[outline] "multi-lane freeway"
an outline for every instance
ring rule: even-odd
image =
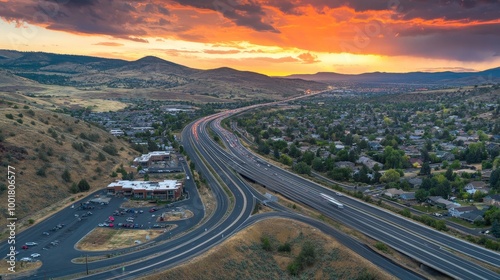
[[[459,256],[453,252],[458,252],[495,266],[500,266],[500,256],[496,253],[441,233],[355,199],[338,195],[318,185],[270,164],[254,155],[243,147],[235,136],[220,126],[220,120],[242,110],[234,110],[201,119],[188,125],[182,132],[182,145],[214,193],[217,207],[210,217],[202,217],[204,212],[201,208],[197,217],[176,229],[170,235],[161,237],[169,242],[139,250],[123,250],[120,256],[89,264],[89,276],[84,264],[74,264],[69,260],[87,253],[74,250],[74,243],[92,228],[82,228],[77,231],[67,232],[70,237],[56,249],[51,249],[43,254],[50,254],[42,258],[43,266],[29,276],[33,279],[41,279],[61,277],[76,279],[134,279],[139,276],[166,269],[202,253],[215,246],[239,230],[260,220],[274,216],[295,219],[309,224],[338,239],[343,244],[388,272],[402,279],[421,279],[422,277],[381,256],[356,240],[318,221],[292,213],[286,208],[275,203],[269,203],[277,212],[260,215],[251,216],[256,201],[264,201],[264,197],[246,184],[239,174],[243,175],[293,200],[314,208],[326,216],[343,223],[389,245],[399,251],[425,264],[453,277],[463,279],[500,279],[499,275]],[[45,230],[48,225],[72,214],[66,209],[51,218],[19,234],[18,241],[32,240],[34,235]],[[320,197],[319,193],[325,193],[334,197],[347,207],[342,210],[335,208]],[[187,180],[186,185],[190,192],[192,199],[202,208],[193,180]],[[208,126],[220,136],[226,147],[222,148],[210,138],[207,132]],[[194,178],[184,162],[184,167],[190,178]],[[6,252],[6,244],[1,244],[0,251]],[[259,106],[252,106],[244,109],[250,109]]]
[[[419,261],[424,264],[452,277],[462,279],[500,279],[500,275],[459,255],[466,255],[470,258],[486,263],[496,267],[500,267],[500,254],[440,232],[400,216],[350,197],[337,197],[346,207],[342,211],[334,208],[321,198],[320,193],[326,193],[332,196],[336,196],[334,192],[303,178],[272,165],[257,157],[243,147],[235,136],[220,126],[220,120],[240,111],[236,110],[229,113],[222,114],[217,118],[212,118],[211,127],[227,144],[228,150],[219,149],[219,157],[223,160],[237,172],[295,201],[308,205],[335,220],[339,221],[391,246],[395,249]],[[204,134],[204,125],[199,124],[199,130],[195,133],[200,140]],[[210,141],[205,138],[200,142],[204,143]]]
[[[213,214],[201,221],[204,212],[200,210],[199,216],[174,230],[171,235],[162,236],[170,241],[140,250],[117,250],[119,256],[101,261],[88,263],[88,276],[85,264],[73,264],[70,259],[83,256],[87,254],[91,256],[96,254],[75,250],[73,247],[78,240],[94,227],[83,224],[77,228],[68,223],[59,233],[66,236],[57,247],[50,248],[42,253],[42,267],[30,274],[24,274],[19,278],[42,279],[61,277],[75,279],[134,279],[141,275],[148,274],[168,268],[202,253],[223,241],[234,233],[255,222],[274,216],[293,218],[317,227],[326,233],[336,237],[347,246],[394,275],[399,275],[406,279],[423,279],[419,276],[386,259],[354,239],[331,228],[320,222],[291,213],[285,208],[277,204],[272,203],[268,204],[280,212],[263,215],[252,216],[255,200],[264,200],[263,196],[252,189],[223,161],[217,157],[218,147],[212,141],[206,142],[199,141],[196,133],[192,133],[192,126],[196,127],[203,122],[199,122],[186,127],[183,133],[183,145],[199,171],[207,181],[215,196],[217,207]],[[67,208],[43,222],[38,224],[19,234],[18,241],[23,243],[29,240],[39,240],[38,235],[54,223],[58,223],[74,215],[74,209]],[[187,180],[186,185],[196,205],[201,205],[194,185],[192,180]],[[219,181],[224,182],[231,196],[221,187]],[[194,178],[187,168],[186,163],[182,162],[189,177]],[[2,244],[0,251],[6,252],[6,244]],[[207,137],[202,131],[202,138]],[[99,252],[104,254],[109,252]]]

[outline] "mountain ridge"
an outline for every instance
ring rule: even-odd
[[[231,99],[248,100],[258,98],[272,99],[301,94],[308,90],[321,90],[326,89],[327,85],[319,82],[273,77],[258,73],[247,71],[242,71],[227,67],[223,67],[205,70],[192,68],[153,56],[148,56],[132,61],[77,55],[57,54],[42,52],[21,52],[9,50],[0,50],[0,55],[6,58],[0,60],[0,68],[20,77],[32,80],[43,85],[68,86],[83,90],[114,90],[118,89],[133,90],[140,90],[152,89],[156,92],[160,92],[156,97],[161,96],[162,92],[169,96],[192,95],[203,95],[222,100]]]
[[[318,72],[314,74],[294,74],[283,77],[285,78],[296,78],[320,82],[364,82],[387,83],[395,82],[396,83],[429,83],[431,84],[445,82],[453,84],[467,84],[473,82],[479,83],[500,82],[500,67],[493,68],[475,72],[461,72],[447,71],[427,72],[423,71],[403,72],[380,72],[380,71],[357,74],[345,74],[333,72]]]

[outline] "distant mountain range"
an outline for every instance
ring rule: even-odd
[[[0,75],[21,77],[24,79],[6,79],[18,83],[22,82],[31,87],[35,84],[47,85],[68,86],[89,91],[131,91],[154,92],[157,97],[164,93],[171,97],[183,94],[196,95],[203,95],[218,99],[237,99],[246,100],[258,98],[277,98],[299,94],[307,90],[322,90],[326,88],[326,84],[306,80],[273,77],[251,72],[237,70],[226,67],[208,70],[194,69],[152,56],[148,56],[135,61],[131,61],[76,55],[57,54],[41,52],[23,52],[7,50],[0,50]]]
[[[286,78],[301,79],[326,83],[348,82],[369,83],[393,83],[416,84],[433,84],[468,85],[491,83],[496,83],[500,82],[500,67],[478,72],[453,72],[449,71],[441,72],[420,72],[398,73],[392,73],[378,72],[358,74],[342,74],[331,72],[319,72],[315,74],[297,74],[286,76]]]

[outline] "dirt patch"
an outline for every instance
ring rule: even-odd
[[[76,248],[80,250],[89,251],[102,251],[127,248],[153,240],[162,234],[173,229],[177,225],[168,225],[167,228],[161,229],[136,230],[124,229],[97,228],[92,231],[79,242],[77,243]]]
[[[194,215],[192,211],[188,210],[181,209],[179,210],[172,210],[167,212],[163,212],[161,216],[160,218],[159,216],[158,222],[169,221],[175,221],[188,219],[193,217]]]
[[[315,245],[316,259],[313,265],[307,267],[299,274],[299,278],[308,279],[355,279],[366,273],[374,277],[368,279],[397,279],[383,271],[371,263],[339,244],[336,240],[305,224],[285,219],[271,219],[257,223],[253,226],[242,231],[232,237],[221,245],[214,248],[207,253],[184,264],[164,272],[143,278],[149,280],[160,279],[292,279],[286,268],[298,254],[304,242],[309,241]],[[265,235],[271,242],[271,251],[262,250],[261,239]],[[277,247],[288,241],[291,245],[292,252],[278,252]]]

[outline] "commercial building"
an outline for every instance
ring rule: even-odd
[[[142,181],[134,181],[122,180],[120,181],[115,181],[107,186],[107,191],[108,195],[122,195],[132,197],[138,199],[150,199],[166,201],[173,201],[177,200],[181,197],[183,190],[183,186],[182,182],[175,180],[165,180],[160,182]]]
[[[144,154],[139,157],[135,158],[133,162],[135,166],[149,167],[150,166],[154,164],[155,162],[166,161],[170,160],[170,152],[164,151],[156,151],[145,154]]]

